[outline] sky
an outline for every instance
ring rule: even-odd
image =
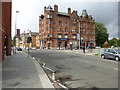
[[[28,32],[28,30],[31,30],[33,32],[39,32],[39,16],[42,14],[44,14],[44,7],[47,6],[51,5],[54,9],[54,5],[57,4],[58,6],[58,11],[63,12],[67,12],[68,7],[70,7],[72,11],[71,12],[74,10],[77,10],[79,17],[82,13],[82,10],[86,9],[88,13],[88,15],[92,15],[96,22],[99,22],[104,23],[104,24],[108,31],[109,35],[109,39],[111,39],[115,37],[118,38],[118,0],[89,0],[84,0],[84,3],[83,0],[12,0],[12,38],[15,34],[15,20],[16,22],[16,26],[19,30],[20,28],[20,33],[23,33],[23,31]],[[20,12],[16,14],[16,11],[18,11]]]

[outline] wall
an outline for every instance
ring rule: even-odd
[[[5,38],[4,40],[6,34],[7,36],[7,46],[6,53],[7,57],[9,55],[11,55],[11,12],[12,2],[2,2],[2,26],[5,32],[2,32],[2,60],[4,60],[4,44]]]
[[[0,62],[2,59],[2,31],[3,33],[2,26],[2,2],[0,0]]]

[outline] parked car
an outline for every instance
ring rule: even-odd
[[[16,47],[17,51],[22,51],[22,48]]]
[[[99,46],[94,47],[97,49],[98,49],[102,48]]]
[[[28,47],[24,48],[27,50],[28,50]],[[30,48],[29,47],[29,49],[30,49]]]
[[[72,49],[79,50],[79,46],[78,46]],[[81,49],[84,47],[80,46],[80,50]]]
[[[104,49],[101,55],[101,56],[104,60],[105,58],[114,59],[117,61],[119,61],[120,59],[120,49]]]
[[[57,50],[64,50],[64,48],[62,47],[59,48],[58,46]]]
[[[37,50],[35,49],[37,48],[34,47],[30,48],[30,50]]]
[[[66,50],[70,50],[71,48],[70,47],[66,47]]]

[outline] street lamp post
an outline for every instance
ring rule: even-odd
[[[80,21],[78,19],[77,21],[79,25],[79,51],[80,49]]]
[[[17,13],[19,13],[19,11],[16,11],[15,23],[15,55],[16,53],[16,37],[17,25]]]
[[[79,23],[79,51],[80,49],[80,38],[81,40],[80,33],[80,20]]]

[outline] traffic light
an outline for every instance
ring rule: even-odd
[[[27,38],[27,43],[31,43],[32,42],[32,38],[30,37]]]

